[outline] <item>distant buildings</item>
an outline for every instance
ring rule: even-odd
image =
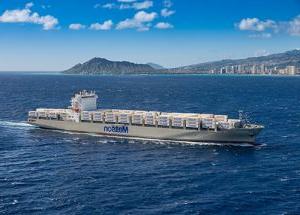
[[[211,68],[210,73],[215,74],[257,74],[276,75],[274,74],[283,75],[300,75],[300,69],[299,69],[295,66],[287,66],[284,68],[279,68],[276,66],[261,64],[254,64],[252,65],[235,65],[225,66],[218,69],[212,69]]]

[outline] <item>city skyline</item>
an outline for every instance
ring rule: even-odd
[[[196,1],[184,2],[177,0],[169,1],[131,0],[79,1],[73,2],[69,1],[57,2],[50,0],[37,1],[11,0],[1,0],[0,5],[0,32],[1,36],[0,71],[58,71],[66,69],[79,62],[83,62],[94,57],[102,57],[114,60],[126,60],[138,63],[157,63],[166,67],[175,67],[230,58],[234,59],[265,55],[299,48],[300,32],[300,2],[296,0],[289,0],[282,3],[268,0],[262,1],[241,2],[236,0],[224,1]]]

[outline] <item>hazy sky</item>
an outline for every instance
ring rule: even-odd
[[[139,63],[154,62],[168,67],[172,67],[228,58],[241,58],[251,56],[256,56],[300,48],[300,0],[244,0],[111,0],[41,0],[37,1],[11,0],[0,0],[0,71],[52,71],[63,70],[94,57],[102,57],[112,60],[126,60]]]

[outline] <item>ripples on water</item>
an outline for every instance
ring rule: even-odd
[[[224,213],[281,214],[298,214],[300,210],[300,151],[299,147],[300,121],[299,102],[300,78],[258,77],[167,76],[142,77],[88,77],[53,75],[0,74],[0,214],[8,214],[80,214],[102,213],[115,214],[159,214],[163,213],[194,214]],[[264,124],[267,128],[257,140],[261,145],[257,147],[239,147],[205,144],[194,144],[172,143],[167,141],[131,140],[94,135],[87,135],[38,129],[25,123],[27,110],[39,107],[67,107],[71,94],[80,89],[95,89],[100,95],[100,105],[105,108],[113,107],[118,108],[141,109],[182,112],[203,112],[228,113],[232,116],[237,116],[237,110],[242,109],[249,113],[253,120]]]

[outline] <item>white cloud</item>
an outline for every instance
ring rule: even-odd
[[[164,0],[163,3],[164,7],[168,8],[172,7],[173,3],[171,0]]]
[[[69,25],[69,29],[74,30],[80,30],[85,28],[87,26],[78,23],[74,23]]]
[[[271,38],[273,33],[281,33],[288,34],[292,36],[300,36],[300,14],[293,19],[289,21],[278,21],[276,22],[272,20],[267,20],[263,21],[258,19],[259,18],[245,18],[241,20],[238,24],[236,24],[237,28],[243,31],[249,31],[262,32],[255,34],[249,35],[249,37],[254,38]]]
[[[111,9],[116,8],[116,5],[113,3],[108,3],[103,5],[102,4],[102,8]],[[100,7],[100,5],[97,7],[96,8]]]
[[[155,28],[160,29],[169,29],[174,27],[172,24],[164,22],[160,22],[156,24],[155,27]]]
[[[270,33],[260,33],[258,34],[252,34],[248,36],[251,38],[263,38],[267,39],[272,37],[272,34]]]
[[[271,53],[266,50],[263,49],[255,51],[254,55],[255,57],[266,56],[270,54]]]
[[[148,13],[144,11],[140,11],[136,13],[134,17],[130,19],[126,19],[118,23],[116,29],[120,30],[125,29],[130,29],[135,28],[139,31],[146,31],[150,29],[150,22],[151,22],[157,17],[157,13],[153,12],[152,13]]]
[[[41,16],[36,12],[32,12],[30,8],[33,6],[33,3],[27,3],[24,9],[6,10],[0,17],[0,22],[5,23],[30,23],[42,25],[44,30],[48,30],[53,29],[58,25],[58,19],[50,15],[42,16]]]
[[[153,6],[153,1],[147,1],[149,0],[142,2],[137,2],[133,4],[133,8],[137,9],[135,10],[147,9]]]
[[[138,10],[147,9],[153,7],[153,1],[147,0],[146,1],[140,2],[127,2],[121,1],[123,2],[119,7],[119,9],[123,10],[124,9],[133,9]]]
[[[25,7],[27,9],[28,9],[34,6],[34,3],[32,2],[30,2],[26,4]]]
[[[238,28],[241,30],[246,31],[257,31],[261,32],[266,30],[269,29],[275,29],[277,26],[276,22],[272,20],[268,20],[262,21],[257,18],[244,18],[246,19],[242,19],[238,25]]]
[[[144,11],[140,11],[136,13],[134,17],[134,19],[140,22],[150,22],[154,20],[157,17],[157,13],[154,12],[148,13]]]
[[[168,17],[174,14],[176,12],[172,10],[167,10],[169,9],[165,8],[161,10],[161,16],[166,17]]]
[[[125,3],[132,3],[137,1],[135,0],[118,0],[118,2]]]
[[[113,24],[112,20],[108,20],[106,21],[102,24],[98,23],[95,23],[91,24],[90,29],[93,30],[110,30],[112,28]]]
[[[298,16],[293,19],[293,20],[288,23],[288,33],[293,36],[300,36],[300,15],[298,15]]]

